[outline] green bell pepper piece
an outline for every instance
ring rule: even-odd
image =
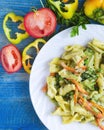
[[[23,40],[29,37],[28,33],[26,32],[24,26],[23,21],[23,17],[21,16],[17,16],[15,13],[11,12],[9,13],[4,17],[3,24],[3,29],[5,34],[9,41],[13,44],[18,44]],[[10,18],[13,23],[20,22],[22,22],[18,25],[17,29],[18,27],[18,30],[25,31],[23,33],[19,32],[15,32],[13,36],[15,35],[17,37],[11,37],[12,28],[11,30],[7,25],[7,23]]]

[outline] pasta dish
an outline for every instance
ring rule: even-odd
[[[83,123],[90,122],[95,125],[99,126],[101,130],[104,130],[104,125],[103,127],[102,122],[104,119],[104,43],[95,39],[93,39],[86,45],[88,46],[82,46],[77,44],[72,46],[70,45],[66,46],[62,55],[53,59],[52,60],[49,65],[50,65],[49,72],[50,70],[50,74],[47,78],[46,81],[46,85],[43,89],[49,97],[55,104],[56,105],[56,109],[54,110],[53,115],[58,115],[62,117],[62,120],[64,124],[76,121]]]

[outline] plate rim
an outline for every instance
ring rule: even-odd
[[[33,98],[31,94],[31,78],[34,67],[35,62],[36,62],[39,55],[42,51],[42,49],[43,51],[45,47],[49,45],[46,44],[49,44],[51,40],[55,38],[55,36],[56,38],[58,34],[59,36],[61,32],[62,34],[65,30],[66,32],[68,29],[70,34],[71,30],[73,27],[69,27],[69,28],[63,30],[58,33],[48,40],[44,46],[42,48],[39,53],[36,57],[33,63],[30,75],[29,80],[29,89],[30,97],[34,110],[42,123],[43,123],[44,126],[50,130],[52,129],[48,128],[48,126],[46,126],[46,124],[42,121],[44,120],[41,120],[34,105],[33,102]],[[91,27],[89,28],[94,27],[95,27],[95,26],[99,28],[100,26],[100,28],[103,27],[104,29],[104,25],[96,24],[86,24],[86,27]],[[79,38],[80,33],[80,31],[78,36]],[[81,29],[82,29],[81,25],[80,28]],[[84,32],[84,29],[83,30]],[[69,37],[70,37],[70,36],[69,35]],[[75,37],[76,37],[76,36],[75,35]]]

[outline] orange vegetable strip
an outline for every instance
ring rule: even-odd
[[[75,105],[77,103],[78,95],[78,91],[79,90],[75,89],[74,100]]]
[[[43,86],[42,90],[45,94],[46,93],[48,89],[47,83]]]
[[[85,104],[87,103],[81,99],[78,100],[78,101],[80,105],[83,105],[88,111],[92,112],[92,109],[90,105],[89,104]]]
[[[91,104],[102,112],[103,116],[104,114],[104,108],[103,107],[99,105],[94,102],[90,101]]]
[[[87,66],[84,66],[80,67],[81,62],[86,58],[84,57],[85,58],[81,58],[81,60],[77,63],[77,67],[78,66],[84,70],[88,69],[87,68]]]
[[[73,73],[78,74],[78,73],[75,69],[68,66],[63,62],[61,62],[61,66],[65,69],[72,72]]]
[[[57,74],[55,73],[50,73],[50,76],[55,76]]]
[[[87,66],[82,66],[81,68],[84,70],[88,69],[87,68]]]
[[[86,58],[81,58],[77,64],[77,66],[80,66],[81,62]]]
[[[46,93],[48,89],[47,83],[43,86],[42,91]],[[55,73],[50,73],[50,76],[55,76],[57,74]]]
[[[103,116],[101,112],[98,113],[93,110],[92,108],[92,104],[89,102],[84,100],[83,97],[80,96],[80,99],[78,100],[79,104],[83,105],[84,106],[86,110],[90,111],[94,116],[100,119],[104,117]]]
[[[81,87],[80,83],[73,79],[69,78],[67,79],[70,80],[74,85],[75,83],[75,85],[78,90],[79,91],[84,94],[88,95],[88,92]]]
[[[79,66],[80,65],[82,61],[83,61],[88,57],[85,57],[81,58],[77,64]]]
[[[104,130],[104,126],[100,123],[101,119],[96,118],[96,122],[98,126],[99,126],[101,130]]]

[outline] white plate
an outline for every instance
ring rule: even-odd
[[[71,123],[66,125],[62,123],[61,117],[57,116],[53,116],[51,113],[55,108],[54,104],[50,101],[50,100],[41,90],[44,85],[46,81],[46,78],[49,74],[49,62],[55,57],[59,57],[63,52],[65,46],[71,44],[71,45],[76,44],[86,45],[87,42],[95,38],[104,42],[104,26],[102,25],[97,25],[93,24],[91,25],[87,25],[87,30],[82,30],[84,29],[80,28],[79,36],[74,37],[70,37],[70,34],[71,28],[65,30],[59,33],[49,40],[44,46],[36,58],[33,64],[33,65],[30,77],[30,94],[33,106],[36,112],[40,119],[46,127],[50,130],[72,130],[70,129],[77,130],[99,130],[99,128],[90,124],[90,123],[85,124],[77,123]]]

